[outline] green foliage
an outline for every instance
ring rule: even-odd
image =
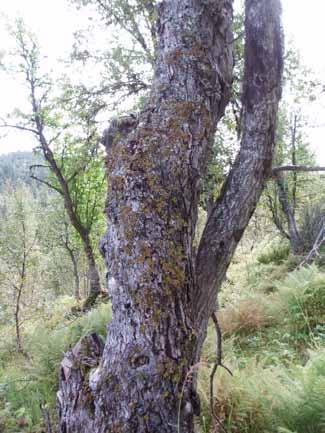
[[[304,433],[321,433],[325,431],[325,419],[324,415],[325,395],[325,350],[320,350],[310,354],[310,359],[304,367],[292,367],[291,372],[280,366],[274,368],[266,367],[254,360],[246,367],[233,370],[234,374],[233,378],[227,377],[225,372],[220,372],[219,379],[220,386],[217,407],[222,415],[224,429],[229,433],[241,432],[246,433],[277,433],[281,432]]]
[[[288,258],[290,251],[290,246],[283,242],[281,243],[276,244],[278,245],[273,245],[270,247],[264,252],[258,256],[257,260],[259,263],[267,265],[273,263],[277,265],[279,265],[285,262]]]
[[[286,260],[278,266],[273,259],[273,247],[266,246],[252,255],[245,257],[238,254],[230,268],[222,299],[223,307],[219,313],[219,320],[224,337],[223,350],[224,363],[233,371],[233,378],[220,366],[215,381],[215,409],[220,421],[214,420],[211,416],[209,401],[209,380],[211,367],[203,366],[215,360],[215,334],[213,328],[209,329],[207,341],[203,352],[202,365],[199,375],[199,389],[203,406],[202,415],[200,421],[201,433],[209,433],[220,430],[230,433],[325,433],[324,407],[325,403],[325,275],[316,265],[289,272]],[[260,263],[259,257],[272,257],[268,264]],[[265,289],[272,284],[272,291]]]
[[[48,311],[48,318],[44,316],[30,324],[26,333],[26,344],[29,349],[29,359],[27,360],[22,356],[12,356],[0,371],[0,422],[6,422],[6,432],[16,432],[18,412],[26,419],[28,425],[37,425],[41,422],[40,402],[46,402],[52,410],[55,417],[55,397],[58,385],[58,369],[63,353],[76,344],[80,337],[95,332],[105,340],[106,328],[110,318],[110,305],[102,304],[90,312],[79,317],[71,316],[71,308],[75,301],[71,298],[60,298],[53,307],[53,312]]]
[[[230,433],[324,433],[324,421],[325,329],[324,317],[325,305],[325,276],[314,267],[293,272],[288,275],[288,245],[277,243],[262,252],[249,252],[235,258],[236,263],[229,272],[220,303],[222,307],[220,321],[226,338],[224,346],[225,363],[235,372],[233,379],[219,367],[216,390],[218,413],[225,429]],[[154,1],[136,0],[119,0],[98,2],[93,0],[70,0],[80,6],[97,6],[101,22],[122,34],[122,42],[113,39],[108,49],[90,52],[85,35],[78,32],[73,59],[93,69],[101,69],[101,74],[95,85],[75,84],[75,80],[55,80],[40,69],[41,55],[31,33],[24,33],[23,24],[19,21],[15,35],[20,47],[26,35],[32,77],[36,77],[38,112],[59,169],[65,178],[80,222],[91,234],[94,245],[103,231],[104,184],[103,155],[98,150],[98,114],[113,102],[120,102],[122,97],[131,96],[133,106],[137,95],[144,99],[151,79],[155,54]],[[75,251],[80,250],[80,240],[74,231],[66,227],[64,211],[54,201],[45,199],[43,203],[52,207],[45,212],[43,207],[35,246],[37,251],[29,288],[36,312],[25,323],[22,330],[28,356],[16,355],[10,305],[2,302],[0,309],[1,334],[0,339],[0,430],[8,433],[40,431],[40,402],[47,402],[54,416],[55,398],[58,382],[58,367],[63,355],[82,336],[96,331],[104,340],[111,307],[103,304],[81,317],[71,316],[71,308],[76,302],[70,297],[56,299],[63,293],[71,293],[71,273],[61,241],[68,240]],[[243,13],[235,18],[235,44],[236,58],[233,106],[227,113],[219,130],[204,186],[202,205],[207,208],[216,198],[226,174],[231,166],[240,136],[240,102],[243,49]],[[298,105],[314,96],[316,85],[301,73],[298,58],[291,52],[286,65],[286,78],[290,86],[296,90],[294,111],[297,115],[295,162],[313,163],[314,159],[301,130],[305,125]],[[286,105],[280,115],[276,164],[292,162],[292,110]],[[301,207],[305,194],[312,190],[316,182],[308,176],[288,174],[287,183],[290,199],[295,198],[298,218],[304,225],[304,214]],[[223,430],[211,418],[209,407],[209,371],[201,369],[199,386],[203,399],[202,432]],[[201,365],[213,362],[215,349],[214,332],[210,327]],[[35,127],[35,113],[16,111],[14,117],[21,120],[20,126]],[[0,176],[14,178],[18,170],[26,177],[25,169],[3,169],[0,162]],[[197,233],[197,244],[206,218],[206,212],[201,209]],[[308,228],[308,232],[315,228],[314,219],[308,214]],[[47,178],[55,187],[61,187],[51,172]],[[17,219],[13,218],[13,227],[8,233],[16,242],[15,223]],[[18,60],[18,73],[26,72],[26,64]],[[3,290],[3,267],[0,271],[0,285]],[[307,353],[310,346],[319,349],[312,354]],[[29,207],[41,205],[30,200]],[[54,82],[64,83],[59,89]],[[279,206],[275,197],[272,204]]]
[[[311,338],[314,334],[314,338],[321,339],[325,342],[325,322],[324,318],[325,308],[325,275],[319,272],[315,266],[303,268],[288,275],[284,281],[279,283],[279,295],[287,311],[286,322],[293,328],[293,338],[300,339]]]
[[[299,230],[302,243],[302,250],[307,252],[311,251],[316,240],[320,232],[324,225],[325,219],[325,208],[323,202],[308,203],[304,206],[302,210],[300,226],[300,230]]]

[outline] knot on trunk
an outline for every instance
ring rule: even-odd
[[[112,120],[108,128],[105,129],[102,138],[101,143],[105,146],[107,153],[113,145],[121,139],[126,137],[131,131],[135,129],[138,123],[138,116],[132,113],[131,114],[117,118]]]
[[[62,361],[60,367],[60,380],[66,382],[67,382],[74,371],[79,370],[84,372],[88,369],[94,368],[98,365],[104,349],[104,344],[97,334],[94,333],[90,335],[82,337],[72,349],[72,350],[68,352]]]

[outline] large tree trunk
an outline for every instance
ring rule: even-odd
[[[214,309],[216,294],[235,248],[254,209],[271,166],[274,132],[282,68],[278,0],[247,0],[246,84],[244,100],[246,125],[242,149],[235,166],[211,215],[196,260],[193,245],[201,180],[205,172],[217,124],[229,99],[232,76],[232,1],[163,0],[158,6],[158,56],[151,96],[139,119],[126,118],[108,132],[108,137],[117,132],[119,139],[108,140],[107,157],[108,191],[107,206],[108,229],[102,244],[109,275],[108,285],[112,300],[113,316],[103,354],[95,338],[80,341],[78,346],[63,359],[58,397],[61,432],[77,433],[164,433],[193,432],[193,415],[198,413],[198,403],[192,378],[206,332],[208,316]]]

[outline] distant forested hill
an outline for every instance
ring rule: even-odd
[[[40,163],[40,158],[32,152],[25,152],[13,152],[8,154],[0,155],[0,189],[2,189],[7,182],[8,182],[14,186],[21,182],[30,186],[35,189],[37,182],[30,178],[29,167],[34,164]]]

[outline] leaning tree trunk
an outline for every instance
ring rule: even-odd
[[[31,93],[33,109],[39,140],[44,158],[47,162],[52,172],[55,176],[60,187],[61,188],[55,188],[63,197],[65,209],[68,215],[71,224],[80,236],[83,246],[87,261],[88,269],[88,275],[90,283],[90,292],[84,303],[83,308],[85,311],[91,308],[94,304],[101,290],[100,283],[100,278],[96,263],[94,252],[89,235],[91,230],[83,224],[79,216],[76,212],[74,204],[71,195],[68,182],[65,178],[56,160],[43,132],[44,128],[36,99],[35,89],[32,85]],[[39,180],[36,176],[35,180]]]
[[[108,229],[102,243],[109,275],[108,285],[112,300],[113,315],[104,349],[95,335],[83,339],[62,361],[58,401],[61,433],[169,433],[173,432],[188,433],[193,432],[193,417],[199,409],[192,377],[201,349],[207,326],[207,320],[215,305],[216,290],[220,285],[233,252],[254,209],[271,166],[276,115],[282,67],[278,0],[248,0],[246,14],[247,35],[245,89],[244,95],[245,131],[240,155],[223,189],[222,196],[212,211],[196,259],[193,246],[201,179],[205,172],[217,124],[229,99],[232,76],[232,0],[163,0],[158,7],[158,55],[151,96],[139,119],[126,118],[114,123],[107,133],[107,159],[108,195],[106,208]]]

